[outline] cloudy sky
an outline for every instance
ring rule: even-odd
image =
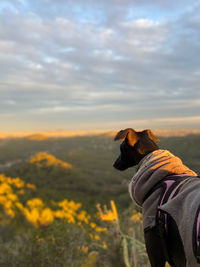
[[[31,131],[63,129],[67,130],[108,129],[117,129],[125,127],[142,128],[200,128],[200,0],[192,0],[98,0],[0,0],[0,115],[1,131]]]

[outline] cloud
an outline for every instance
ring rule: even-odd
[[[173,129],[184,129],[186,124],[187,126],[187,128],[194,128],[194,125],[196,125],[200,123],[200,116],[191,116],[187,117],[169,117],[161,118],[159,117],[154,119],[148,120],[140,120],[124,121],[118,122],[118,126],[119,124],[121,128],[122,127],[126,128],[128,127],[141,128],[159,128],[168,129],[166,128]],[[115,121],[112,126],[117,126],[117,124]]]
[[[198,115],[198,107],[200,98],[199,85],[200,66],[198,56],[200,39],[199,34],[199,2],[182,5],[180,10],[181,1],[167,1],[167,4],[160,0],[154,1],[151,7],[156,7],[156,14],[152,13],[148,15],[149,1],[129,1],[88,1],[55,1],[50,0],[38,1],[19,0],[11,1],[7,0],[0,3],[0,76],[1,82],[0,91],[1,95],[0,104],[1,119],[10,117],[10,122],[18,117],[21,122],[26,121],[26,117],[39,123],[42,119],[49,121],[52,117],[61,123],[66,117],[71,123],[72,116],[77,124],[80,117],[85,122],[93,124],[95,120],[100,122],[105,118],[106,123],[123,119],[155,119],[158,115],[163,118],[173,116],[176,111],[180,117]],[[171,7],[175,8],[173,13]]]

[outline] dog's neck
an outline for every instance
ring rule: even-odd
[[[197,174],[184,165],[180,159],[168,151],[160,149],[148,155],[140,162],[139,167],[137,171],[134,175],[130,184],[129,190],[131,197],[135,200],[138,205],[142,206],[145,199],[145,197],[148,193],[155,185],[166,177],[168,177],[171,175],[177,175],[181,174],[181,175],[185,174],[191,176],[197,176]]]
[[[146,156],[154,151],[159,149],[159,148],[154,142],[150,142],[152,143],[145,146],[141,150],[141,146],[140,142],[138,142],[135,147],[134,160],[137,166],[141,161],[142,159],[146,157]]]

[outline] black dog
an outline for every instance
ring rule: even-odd
[[[135,177],[133,177],[132,183],[129,189],[130,193],[143,210],[143,218],[145,223],[144,215],[147,218],[155,219],[155,224],[150,223],[148,227],[144,227],[145,243],[150,262],[152,267],[164,267],[167,260],[172,266],[179,267],[193,267],[198,266],[198,254],[200,254],[199,242],[195,239],[200,233],[193,229],[193,249],[195,261],[187,260],[187,253],[185,253],[184,243],[182,240],[177,223],[171,216],[165,216],[159,209],[159,205],[167,203],[168,199],[174,198],[185,185],[195,178],[195,182],[200,179],[196,179],[196,174],[190,170],[186,166],[182,164],[181,160],[166,150],[160,150],[155,141],[160,141],[150,130],[146,130],[138,132],[130,128],[122,130],[117,134],[114,140],[124,140],[120,146],[121,153],[113,165],[118,170],[122,171],[128,168],[139,164],[138,170]],[[139,191],[140,187],[145,187],[145,183],[149,183],[153,185],[145,193],[143,198],[139,195],[134,198],[134,194],[138,194],[134,190]],[[160,171],[160,165],[164,161],[161,172],[163,177],[154,183],[151,182],[151,177],[158,178],[156,172]],[[152,165],[155,161],[149,161],[157,157],[160,161],[159,154],[163,155],[158,169],[155,162],[155,167]],[[167,168],[166,158],[169,158],[169,170],[172,166],[173,171],[171,173]],[[144,177],[146,182],[140,181],[140,176]],[[200,221],[197,214],[193,219]],[[167,184],[173,185],[166,188]],[[176,169],[174,164],[179,165]],[[150,168],[146,169],[149,163]],[[179,201],[174,205],[178,205]],[[156,207],[152,208],[151,205]],[[148,215],[152,215],[153,212],[153,217]]]

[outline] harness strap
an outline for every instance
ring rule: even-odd
[[[167,215],[162,212],[160,212],[159,218],[157,222],[157,228],[158,234],[160,238],[162,247],[166,261],[167,261],[171,264],[173,264],[173,263],[170,257],[167,245],[166,238],[167,238],[166,233],[165,227],[166,223],[166,217]]]
[[[162,245],[165,257],[168,262],[172,265],[173,265],[173,261],[170,257],[168,249],[167,244],[168,224],[168,214],[159,209],[160,206],[166,203],[174,197],[175,197],[184,183],[190,177],[186,176],[185,177],[181,176],[177,177],[176,174],[174,178],[174,176],[168,177],[169,178],[163,180],[159,187],[162,187],[163,189],[159,202],[158,207],[156,218],[157,224],[158,234],[161,238]]]
[[[157,214],[156,216],[158,233],[160,237],[162,245],[163,253],[164,251],[165,259],[171,264],[173,264],[172,260],[170,257],[168,249],[166,240],[167,238],[168,225],[167,224],[167,214],[160,210],[157,210]],[[160,206],[165,203],[166,203],[169,197],[172,190],[172,186],[177,182],[173,179],[169,179],[162,182],[163,183],[159,186],[163,188],[163,189],[159,202],[158,206]]]
[[[197,221],[198,234],[197,239],[197,243],[196,241],[197,245],[196,255],[197,263],[199,263],[200,265],[200,225]]]
[[[157,184],[149,191],[145,197],[145,200],[154,192],[158,189],[162,189],[161,195],[158,204],[156,218],[156,224],[158,235],[160,236],[162,244],[164,254],[167,261],[173,266],[173,262],[170,257],[167,245],[168,225],[168,217],[169,215],[165,212],[161,210],[161,206],[165,204],[176,196],[186,181],[190,179],[191,176],[185,175],[174,175],[165,178]],[[193,230],[193,250],[198,264],[200,264],[200,204],[199,207],[196,213],[194,225]],[[196,176],[196,178],[200,178],[199,176]]]
[[[196,258],[198,264],[200,264],[200,206],[199,206],[196,213],[195,220],[193,228],[193,251]]]

